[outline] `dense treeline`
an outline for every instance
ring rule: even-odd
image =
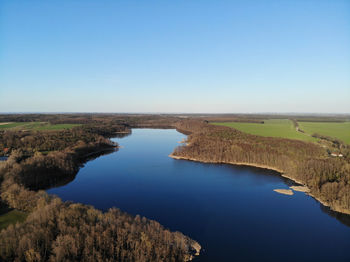
[[[89,159],[102,154],[114,151],[117,144],[100,136],[96,141],[87,143],[81,140],[78,141],[75,145],[68,147],[61,151],[52,151],[47,154],[43,154],[39,152],[35,152],[32,156],[28,154],[28,151],[18,150],[13,151],[11,155],[0,169],[0,177],[5,180],[10,178],[17,183],[34,190],[43,189],[64,184],[74,179],[75,175],[82,164]]]
[[[293,123],[293,124],[296,129],[296,131],[303,133],[305,133],[305,131],[300,128],[299,124],[296,119],[290,119]]]
[[[70,181],[75,175],[78,170],[80,165],[95,153],[101,153],[105,151],[114,149],[117,145],[107,138],[119,132],[130,132],[130,129],[123,125],[116,124],[112,122],[99,122],[95,124],[88,124],[66,130],[56,131],[36,131],[6,130],[0,131],[0,155],[10,154],[10,158],[0,171],[0,178],[4,179],[11,178],[13,181],[31,189],[40,189]]]
[[[85,113],[83,114],[6,114],[0,115],[0,122],[35,122],[33,121],[42,122],[49,122],[53,124],[63,123],[67,123],[84,124],[89,123],[93,121],[95,115],[93,114],[89,114]]]
[[[173,152],[173,156],[208,162],[233,163],[255,165],[274,169],[282,172],[289,177],[306,185],[310,188],[311,194],[325,204],[330,206],[334,210],[346,213],[350,213],[350,167],[349,158],[346,157],[340,158],[329,157],[325,149],[315,144],[301,141],[280,138],[262,137],[243,133],[235,129],[227,127],[210,125],[201,121],[182,121],[177,124],[178,130],[184,132],[192,134],[188,137],[188,145],[179,147]]]
[[[350,119],[349,115],[344,115],[343,117],[339,116],[333,117],[332,116],[328,117],[303,117],[305,118],[298,117],[297,121],[302,122],[320,122],[337,123],[342,123],[350,120]]]
[[[174,128],[174,124],[180,120],[181,120],[181,118],[174,116],[151,115],[150,115],[142,115],[138,116],[128,116],[124,117],[124,120],[127,125],[133,128],[162,128],[166,129],[170,128]]]
[[[77,143],[104,143],[108,144],[109,140],[104,137],[111,137],[120,132],[129,133],[131,130],[124,125],[109,123],[98,123],[96,124],[87,124],[67,130],[55,131],[34,131],[8,130],[0,130],[0,155],[10,154],[12,150],[19,149],[28,153],[26,154],[32,155],[37,151],[44,152],[58,150],[63,150],[70,146],[74,145]]]
[[[0,122],[35,122],[33,121],[42,122],[49,122],[53,124],[71,123],[78,124],[83,124],[94,123],[104,121],[109,121],[113,118],[114,119],[120,115],[114,114],[105,114],[79,113],[74,114],[6,114],[0,115]]]

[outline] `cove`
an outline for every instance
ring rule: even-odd
[[[49,189],[48,193],[56,194],[63,199],[91,205],[102,210],[115,206],[133,215],[137,214],[156,220],[173,231],[180,231],[199,242],[202,247],[201,255],[194,261],[350,261],[350,227],[346,224],[350,218],[328,210],[311,197],[302,192],[294,192],[293,196],[283,195],[272,191],[276,189],[288,189],[293,182],[282,177],[276,172],[262,169],[221,164],[207,164],[183,160],[175,160],[168,156],[186,136],[174,130],[152,129],[133,129],[132,134],[123,138],[113,138],[121,147],[118,151],[98,158],[86,163],[72,182],[63,186]]]

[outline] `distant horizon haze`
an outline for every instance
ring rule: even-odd
[[[311,0],[307,1],[249,0],[158,1],[108,0],[93,1],[79,0],[42,1],[6,0],[0,2],[0,112],[75,112],[182,113],[199,113],[208,112],[216,114],[233,113],[295,113],[350,114],[350,0]]]
[[[243,112],[239,113],[235,112],[224,112],[220,113],[204,112],[193,113],[189,112],[136,112],[112,112],[86,111],[66,112],[62,111],[50,112],[39,112],[41,111],[33,112],[29,111],[25,112],[17,111],[19,112],[0,112],[0,114],[127,114],[136,114],[145,115],[149,114],[156,115],[210,115],[268,115],[287,116],[291,115],[302,116],[350,116],[350,112],[321,113],[315,112]]]

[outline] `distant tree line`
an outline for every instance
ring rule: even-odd
[[[0,130],[0,156],[3,155],[10,154],[12,150],[19,149],[26,152],[31,155],[38,151],[44,152],[60,150],[63,150],[78,143],[111,143],[107,138],[115,135],[121,132],[126,133],[130,133],[131,131],[127,126],[118,124],[101,122],[99,123],[82,125],[68,130],[54,131],[37,131],[5,130]]]
[[[259,119],[243,117],[205,117],[205,120],[209,122],[234,122],[247,123],[264,124],[265,121],[263,119]]]

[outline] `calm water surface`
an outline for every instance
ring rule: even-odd
[[[326,212],[317,201],[301,192],[296,192],[292,197],[276,193],[272,189],[287,188],[291,182],[278,176],[276,172],[246,167],[235,167],[228,165],[206,164],[172,159],[167,157],[185,136],[174,130],[134,129],[131,136],[115,139],[122,147],[119,151],[88,162],[79,172],[74,181],[64,186],[48,190],[64,199],[93,205],[97,208],[104,210],[114,206],[134,215],[139,214],[158,221],[167,228],[180,231],[198,241],[202,245],[203,253],[194,261],[344,261],[350,262],[350,228]]]

